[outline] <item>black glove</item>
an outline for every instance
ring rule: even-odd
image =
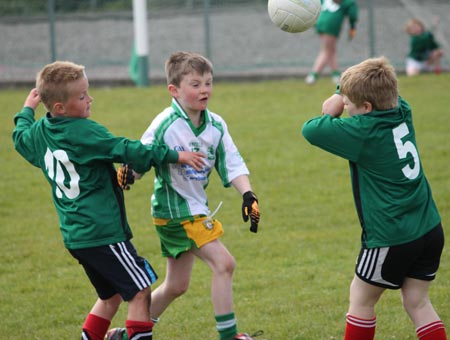
[[[118,168],[117,173],[117,180],[120,187],[124,190],[128,190],[130,189],[130,185],[134,183],[135,179],[134,178],[132,165],[130,164],[124,164]]]
[[[251,221],[250,231],[256,233],[258,228],[258,224],[260,219],[260,213],[258,204],[258,200],[256,196],[253,192],[249,191],[243,194],[243,198],[242,211],[242,215],[244,222],[248,222],[249,216]]]

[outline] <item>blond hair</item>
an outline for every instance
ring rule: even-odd
[[[70,93],[70,86],[73,82],[86,77],[84,65],[78,65],[69,61],[56,61],[47,65],[37,74],[36,83],[36,87],[43,103],[49,112],[56,102],[65,102],[69,99]]]
[[[173,53],[166,61],[165,64],[165,68],[167,84],[173,84],[178,88],[184,76],[193,72],[196,72],[201,75],[208,73],[213,74],[213,68],[212,64],[208,59],[197,53],[193,52],[187,52],[182,51]]]
[[[411,18],[413,19],[408,20],[405,25],[404,28],[407,34],[412,34],[414,26],[418,26],[421,27],[422,32],[423,31],[425,30],[425,26],[423,22],[420,20],[416,18]]]
[[[398,105],[398,94],[397,79],[394,67],[390,63],[388,59],[384,57],[370,58],[360,63],[349,68],[342,74],[340,82],[340,93],[348,97],[355,105],[360,106],[365,102],[370,102],[374,110],[385,110],[393,108]]]

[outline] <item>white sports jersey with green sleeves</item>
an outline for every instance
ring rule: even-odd
[[[224,186],[228,187],[233,179],[241,175],[248,175],[249,171],[230,135],[225,121],[218,115],[207,110],[203,112],[203,123],[197,128],[193,126],[189,118],[177,101],[172,98],[172,104],[157,116],[150,125],[141,138],[142,143],[149,144],[155,141],[168,145],[170,149],[181,151],[196,151],[204,153],[206,156],[204,160],[206,164],[200,172],[187,165],[174,164],[155,167],[154,193],[152,197],[152,217],[170,219],[187,217],[197,215],[209,215],[208,201],[205,190],[208,185],[210,174],[215,166]]]

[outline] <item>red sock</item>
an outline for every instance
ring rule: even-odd
[[[347,314],[346,319],[346,327],[344,340],[373,340],[375,335],[376,317],[372,319],[363,319]]]
[[[150,321],[146,322],[129,320],[126,320],[126,325],[128,337],[129,340],[139,339],[142,340],[152,340],[152,330],[154,323]]]
[[[93,340],[103,340],[110,324],[110,321],[106,319],[100,317],[91,313],[87,317],[83,326],[83,334],[87,334],[86,338]]]
[[[428,324],[419,328],[416,329],[416,333],[419,340],[446,340],[447,338],[446,336],[444,324],[440,320]]]

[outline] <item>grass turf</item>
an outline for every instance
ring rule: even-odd
[[[251,234],[241,219],[241,199],[234,189],[223,189],[216,175],[212,175],[208,191],[211,207],[215,208],[220,201],[225,202],[217,216],[224,224],[225,234],[222,239],[237,260],[234,284],[235,309],[240,330],[247,332],[263,329],[268,340],[322,340],[343,338],[348,300],[348,290],[359,245],[360,230],[352,199],[347,162],[311,146],[302,137],[300,131],[303,122],[321,112],[321,102],[335,90],[329,79],[322,79],[313,86],[307,86],[299,79],[250,83],[216,83],[209,109],[222,115],[251,172],[252,185],[259,198],[262,214],[259,234]],[[20,109],[29,89],[12,89],[0,91],[0,153],[2,161],[2,180],[0,184],[0,264],[0,334],[10,339],[79,339],[81,325],[97,297],[82,269],[64,249],[48,185],[39,170],[26,163],[14,150],[11,138],[13,114]],[[450,74],[399,79],[400,93],[411,104],[422,162],[441,214],[446,232],[450,209],[450,150],[448,142],[448,93]],[[170,98],[164,85],[147,88],[91,88],[90,94],[94,97],[92,118],[108,127],[112,133],[138,139],[156,114],[169,104]],[[217,339],[210,297],[210,270],[199,260],[195,265],[189,291],[170,306],[154,330],[155,339],[186,340],[201,338]],[[149,260],[160,275],[161,283],[165,272],[165,261],[160,257],[159,243],[149,217],[149,203],[153,174],[149,173],[126,194],[129,220],[135,235],[133,241],[139,252]],[[415,339],[414,327],[402,309],[398,291],[387,291],[377,306],[378,319],[376,339]],[[445,249],[436,282],[432,285],[431,298],[444,323],[450,325],[449,287],[449,252]],[[126,316],[125,303],[113,321],[113,326],[123,326]],[[42,116],[44,110],[41,106],[36,117]]]

